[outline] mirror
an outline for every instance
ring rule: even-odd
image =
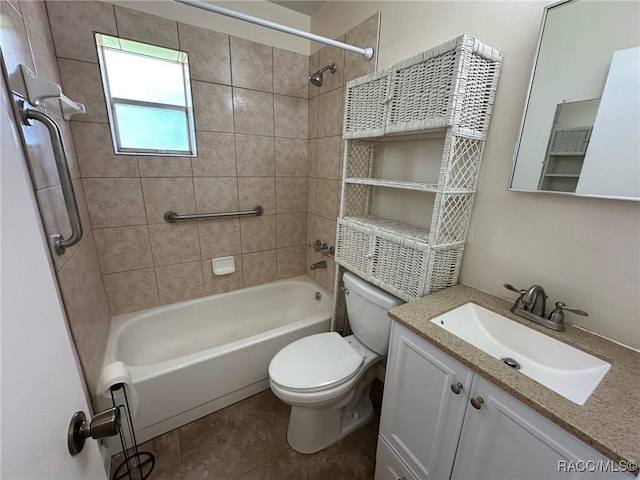
[[[519,139],[516,148],[510,186],[510,191],[549,192],[583,196],[635,200],[640,200],[640,25],[640,1],[597,2],[586,0],[568,0],[545,8],[539,44]]]

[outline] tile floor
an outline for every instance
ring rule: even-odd
[[[149,480],[193,480],[198,479],[233,480],[369,480],[373,479],[376,447],[382,392],[382,383],[375,379],[371,395],[376,413],[372,421],[325,450],[311,455],[303,455],[291,450],[286,441],[289,407],[267,390],[140,445],[140,451],[150,451],[155,455],[156,463]],[[121,460],[116,455],[111,464],[117,466]]]

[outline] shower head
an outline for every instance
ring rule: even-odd
[[[323,82],[323,78],[322,76],[325,70],[329,69],[331,73],[335,73],[336,69],[336,65],[334,62],[333,64],[325,66],[319,70],[309,77],[309,81],[314,85],[318,87],[322,86]]]

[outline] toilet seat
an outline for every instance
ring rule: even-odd
[[[334,388],[345,383],[358,374],[364,360],[363,356],[336,332],[327,332],[306,337],[291,343],[275,355],[269,366],[269,374],[272,382],[282,389],[294,392],[317,392]]]

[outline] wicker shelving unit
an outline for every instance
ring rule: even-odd
[[[344,154],[341,204],[337,227],[336,261],[341,267],[336,277],[336,307],[334,327],[340,327],[344,313],[340,273],[346,268],[374,284],[407,301],[435,292],[457,283],[478,174],[501,66],[502,54],[466,34],[376,73],[352,81],[347,84],[343,137],[347,140]],[[380,142],[399,135],[399,141],[426,134],[438,136],[444,140],[438,178],[431,182],[400,181],[376,178],[377,153]],[[380,189],[398,189],[415,191],[434,196],[429,228],[419,228],[400,222],[372,215],[372,199]]]
[[[555,128],[552,131],[538,188],[542,190],[570,192],[575,192],[582,168],[593,126],[583,126],[585,127]]]

